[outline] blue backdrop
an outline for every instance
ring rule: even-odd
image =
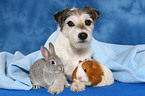
[[[40,50],[40,46],[44,45],[49,36],[55,31],[57,27],[57,23],[54,21],[53,16],[55,13],[67,7],[71,8],[73,7],[82,8],[86,5],[93,8],[97,10],[101,13],[100,17],[95,25],[95,28],[93,34],[94,38],[100,41],[109,43],[127,45],[145,44],[145,0],[0,0],[0,52],[6,51],[14,54],[16,51],[20,51],[25,55]],[[100,87],[97,88],[91,87],[85,89],[87,90],[79,93],[75,92],[71,92],[69,88],[67,88],[59,95],[63,96],[67,94],[67,95],[71,96],[90,95],[98,94],[100,96],[144,96],[144,92],[145,88],[144,84],[128,84],[122,83],[115,81],[115,84],[110,86]],[[0,89],[0,96],[8,96],[12,95],[21,96],[19,95],[28,96],[34,96],[34,94],[37,96],[46,96],[51,95],[46,92],[48,90],[42,88],[38,90],[21,91],[19,90],[8,90]],[[123,58],[127,59],[126,57]],[[118,50],[115,51],[118,52]],[[1,72],[0,75],[1,77]]]
[[[50,35],[52,33],[56,30],[57,25],[53,18],[53,16],[56,12],[60,11],[66,7],[67,7],[73,8],[71,7],[83,8],[85,4],[86,5],[87,5],[94,8],[98,10],[101,14],[99,19],[95,25],[95,29],[94,30],[93,35],[97,40],[110,43],[121,44],[126,44],[130,45],[141,44],[145,43],[145,18],[144,20],[145,14],[145,0],[91,0],[0,0],[0,52],[5,51],[13,53],[16,51],[19,51],[26,55],[30,53],[40,49],[40,46],[44,44],[47,39]]]

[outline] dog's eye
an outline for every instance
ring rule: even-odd
[[[68,23],[68,26],[72,27],[76,25],[71,21],[68,21],[67,25]]]
[[[84,68],[84,72],[87,72],[86,68],[85,70]]]
[[[92,20],[86,20],[85,23],[85,25],[90,26],[92,22],[90,21]]]

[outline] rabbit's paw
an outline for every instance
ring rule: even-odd
[[[60,85],[53,85],[49,87],[48,91],[49,93],[55,95],[53,94],[58,94],[62,92],[64,90],[64,86]]]
[[[86,90],[85,89],[85,84],[81,82],[73,82],[70,89],[72,90],[70,91],[78,92]]]
[[[49,85],[45,85],[44,88],[49,89]]]

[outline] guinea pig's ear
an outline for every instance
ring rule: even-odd
[[[91,61],[87,61],[87,63],[89,66],[93,66],[93,63]]]
[[[95,22],[96,22],[100,15],[100,12],[90,7],[86,6],[85,7],[84,11],[85,9],[86,11],[90,16],[93,20]]]
[[[83,61],[79,60],[79,64],[80,63]]]

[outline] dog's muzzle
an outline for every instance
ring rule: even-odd
[[[85,41],[86,38],[87,40],[88,34],[84,32],[83,32],[78,34],[78,38],[83,41]]]

